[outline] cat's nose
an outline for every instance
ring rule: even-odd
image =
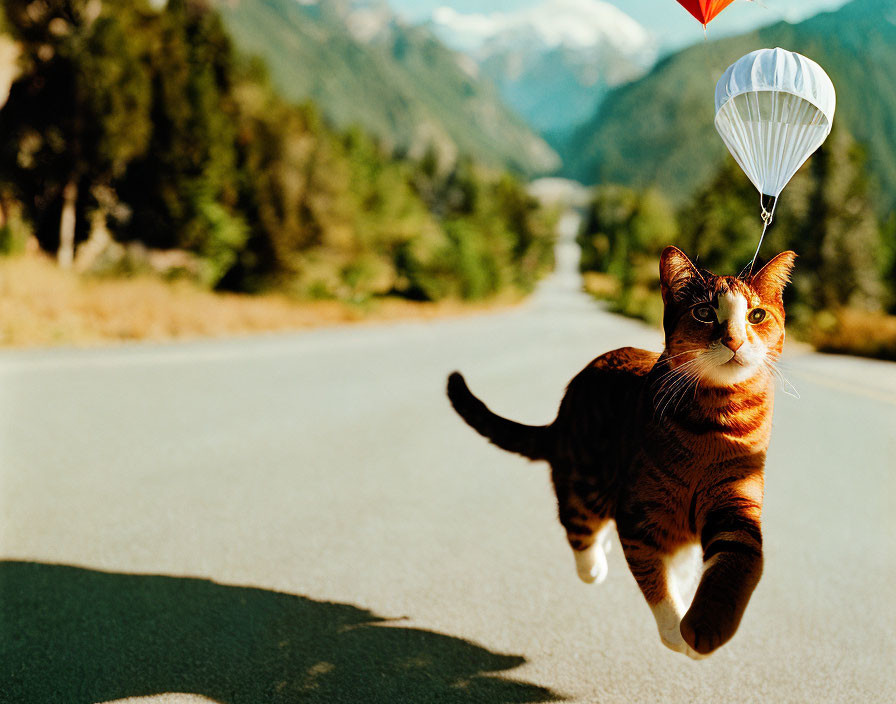
[[[723,340],[723,344],[731,350],[736,353],[741,346],[742,346],[745,341],[741,338],[728,335]]]

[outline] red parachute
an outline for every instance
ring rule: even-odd
[[[686,9],[699,21],[705,26],[730,4],[734,1],[732,0],[676,0]]]

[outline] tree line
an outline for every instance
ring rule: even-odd
[[[292,105],[275,94],[260,61],[238,55],[218,15],[205,0],[169,0],[162,9],[144,0],[4,0],[2,29],[21,45],[21,71],[0,114],[0,245],[14,248],[16,222],[35,236],[42,249],[57,255],[62,266],[71,263],[76,247],[98,229],[110,232],[117,242],[190,251],[199,264],[195,277],[208,287],[249,292],[275,288],[306,297],[362,298],[386,293],[424,300],[486,297],[511,286],[527,291],[552,265],[553,221],[512,175],[483,170],[466,157],[449,166],[439,163],[434,150],[416,160],[385,153],[378,143],[359,129],[338,131],[330,127],[312,104]]]

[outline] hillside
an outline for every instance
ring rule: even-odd
[[[575,127],[591,117],[609,89],[643,76],[656,58],[655,38],[642,26],[619,8],[601,0],[537,0],[536,4],[490,13],[463,13],[444,5],[433,12],[430,27],[447,45],[464,52],[478,64],[483,74],[496,85],[505,102],[554,146],[561,146]]]
[[[667,57],[642,79],[612,91],[594,118],[577,130],[564,151],[564,175],[589,183],[614,182],[640,187],[657,184],[674,199],[681,200],[712,177],[727,152],[713,126],[713,98],[715,82],[728,65],[755,48],[779,46],[805,54],[820,63],[830,75],[838,92],[837,122],[867,148],[870,169],[879,184],[878,211],[885,212],[896,206],[896,122],[896,2],[892,0],[856,0],[835,12],[825,13],[794,25],[783,22],[744,35],[701,44]]]
[[[274,84],[284,97],[294,101],[313,100],[337,128],[359,125],[380,138],[385,145],[420,157],[431,145],[450,159],[459,153],[474,156],[480,162],[528,174],[543,173],[556,169],[560,163],[555,153],[502,103],[494,86],[479,79],[472,61],[446,48],[426,28],[406,26],[382,3],[359,0],[325,0],[303,3],[292,0],[214,0],[238,46],[245,53],[260,56],[268,64]]]

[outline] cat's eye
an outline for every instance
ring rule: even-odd
[[[699,321],[707,323],[715,322],[716,318],[714,309],[709,305],[699,305],[692,309],[692,316]]]
[[[749,312],[747,318],[750,323],[754,325],[761,323],[766,317],[766,311],[760,308],[755,308]]]

